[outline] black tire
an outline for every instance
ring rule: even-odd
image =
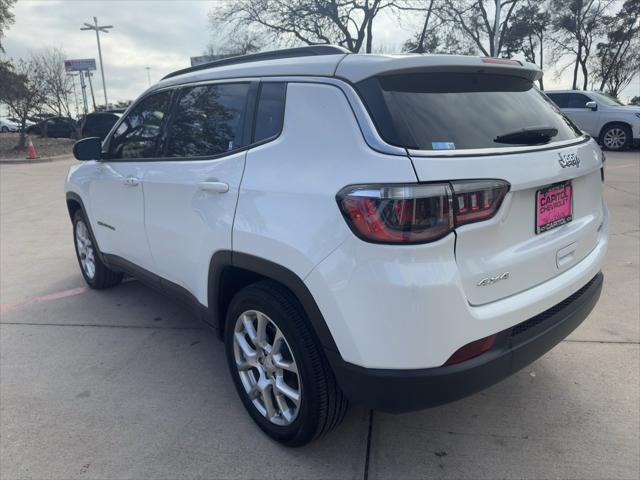
[[[7,133],[9,132],[9,128],[5,126],[3,126],[1,130],[3,133]]]
[[[90,226],[83,212],[80,208],[75,213],[73,217],[73,237],[77,260],[82,274],[87,284],[94,289],[105,289],[110,288],[120,283],[123,278],[123,273],[109,269],[103,262]],[[93,251],[93,258],[95,269],[93,276],[90,276],[83,265],[76,236],[79,221],[83,223],[86,229]]]
[[[628,149],[631,145],[633,140],[631,130],[628,126],[620,124],[612,124],[603,129],[600,136],[600,142],[603,147],[603,149],[611,151],[622,151]],[[609,136],[615,134],[616,139],[623,135],[625,139],[621,142],[612,143],[608,138]]]
[[[332,371],[309,325],[305,314],[298,301],[285,287],[271,280],[265,280],[246,287],[235,295],[227,311],[225,329],[225,346],[229,368],[238,393],[245,407],[255,422],[269,437],[287,446],[295,447],[304,445],[335,428],[344,419],[348,406],[348,401],[338,386]],[[299,409],[296,418],[288,425],[277,425],[265,417],[255,406],[243,386],[234,356],[234,337],[236,321],[242,314],[250,310],[262,312],[281,330],[296,362],[301,390]]]

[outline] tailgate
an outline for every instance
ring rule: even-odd
[[[545,282],[582,260],[596,245],[604,214],[600,168],[602,164],[600,151],[594,140],[563,148],[484,156],[433,156],[434,151],[422,157],[420,151],[410,151],[418,178],[422,181],[493,178],[509,181],[511,188],[498,213],[490,220],[462,226],[456,229],[456,259],[469,304],[480,305],[512,295]],[[565,181],[571,181],[573,201],[573,215],[570,222],[540,233],[536,233],[536,192],[548,186]],[[578,161],[565,161],[577,157]]]

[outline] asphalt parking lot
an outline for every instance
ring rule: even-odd
[[[398,478],[550,478],[637,479],[640,471],[640,266],[640,152],[608,154],[606,195],[612,216],[603,295],[595,311],[569,338],[532,365],[494,387],[466,399],[434,409],[394,417],[353,407],[341,427],[330,435],[302,449],[287,449],[267,439],[252,422],[237,399],[225,364],[222,344],[181,306],[132,280],[104,292],[86,290],[75,257],[62,187],[70,159],[42,165],[0,165],[0,288],[0,477],[45,479],[258,478]]]

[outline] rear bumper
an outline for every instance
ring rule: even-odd
[[[496,383],[529,364],[551,349],[570,334],[590,313],[599,299],[603,283],[603,273],[598,273],[592,280],[568,298],[540,314],[499,333],[494,346],[482,355],[456,365],[433,368],[410,370],[368,369],[345,362],[338,353],[326,352],[339,384],[348,398],[353,402],[377,410],[393,413],[399,413],[422,409],[449,402],[469,395]]]

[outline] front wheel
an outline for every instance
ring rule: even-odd
[[[623,150],[629,147],[632,141],[630,129],[623,125],[613,125],[606,128],[602,133],[601,142],[606,150],[617,151]]]
[[[228,310],[225,332],[225,342],[228,364],[237,390],[245,407],[257,425],[271,438],[288,446],[302,446],[336,427],[344,417],[348,404],[337,384],[323,353],[311,331],[304,313],[293,295],[278,283],[267,280],[248,286],[235,295]]]
[[[108,268],[102,261],[94,239],[84,215],[82,211],[80,209],[74,214],[73,221],[74,245],[79,265],[83,276],[86,282],[91,288],[98,289],[104,289],[109,288],[118,284],[122,281],[123,275],[121,272],[116,272]]]

